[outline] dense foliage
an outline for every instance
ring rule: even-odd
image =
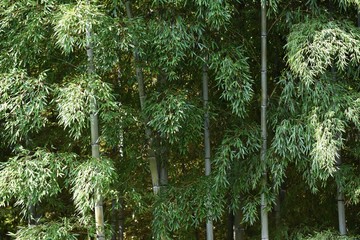
[[[260,195],[265,196],[268,203],[270,239],[353,239],[360,235],[360,141],[360,0],[259,1],[227,0],[103,0],[20,0],[16,1],[0,0],[0,172],[0,239],[93,239],[97,232],[94,216],[98,202],[104,202],[105,232],[106,239],[204,239],[206,235],[205,222],[213,221],[215,239],[260,239]],[[264,162],[260,157],[262,141],[260,127],[261,79],[260,8],[265,2],[268,6],[268,59],[268,107],[268,150]],[[204,176],[204,127],[210,130],[211,156],[211,175]],[[345,201],[347,236],[341,236],[338,231],[337,201]],[[100,137],[91,143],[90,133],[95,126],[89,117],[99,116]],[[205,77],[209,80],[209,102],[203,102],[204,92],[202,82]],[[100,158],[90,155],[94,145],[99,146]],[[264,185],[264,168],[268,172]]]

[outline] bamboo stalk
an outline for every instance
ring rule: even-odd
[[[345,200],[343,192],[341,185],[337,181],[337,193],[336,200],[337,198],[338,218],[338,222],[339,232],[341,236],[347,235],[346,224],[345,206],[344,201],[345,203]],[[337,153],[336,160],[337,172],[340,171],[342,162],[340,150],[339,149]],[[333,62],[332,69],[333,80],[334,84],[337,80],[336,73],[336,67],[334,63]],[[335,137],[337,138],[335,139],[340,140],[341,138],[341,134],[337,134],[339,135]]]
[[[262,0],[261,5],[261,90],[262,94],[261,101],[261,136],[262,140],[261,157],[261,161],[263,164],[263,178],[262,185],[264,191],[267,184],[266,158],[267,146],[267,135],[266,114],[267,108],[266,110],[267,104],[267,33],[266,6],[267,0]],[[263,192],[261,195],[261,239],[265,240],[269,239],[268,226],[268,213],[266,209],[267,207],[267,203],[266,198]]]
[[[211,167],[210,138],[209,123],[208,104],[209,100],[208,99],[208,72],[207,59],[205,59],[205,63],[203,65],[203,72],[202,76],[203,84],[203,102],[205,111],[204,116],[204,137],[205,159],[205,176],[209,176],[211,172]],[[208,217],[206,225],[206,239],[208,240],[212,240],[213,238],[213,223],[210,215]]]
[[[147,119],[144,118],[145,132],[146,137],[147,141],[147,157],[150,165],[150,169],[154,194],[157,195],[160,189],[159,178],[159,171],[158,164],[156,159],[155,154],[153,143],[152,132],[147,126]],[[133,42],[134,46],[133,54],[135,62],[135,67],[138,84],[138,89],[140,101],[141,109],[143,111],[145,107],[145,97],[146,99],[144,81],[142,69],[139,65],[140,58],[137,47],[137,43],[135,41]],[[132,20],[132,13],[131,8],[130,1],[126,1],[125,6],[126,4],[126,10],[128,18]]]
[[[345,206],[344,202],[345,200],[342,188],[338,182],[337,187],[337,199],[338,211],[338,215],[339,231],[341,236],[347,235],[346,223]],[[337,165],[340,170],[341,163],[342,163],[340,154],[337,158]]]
[[[92,97],[90,105],[90,116],[91,138],[91,143],[92,157],[98,159],[100,158],[99,139],[99,131],[98,110],[97,103],[95,97]],[[105,240],[104,223],[103,203],[101,194],[98,192],[94,195],[95,201],[95,213],[96,235],[96,240]],[[90,24],[86,24],[86,45],[88,61],[88,74],[91,78],[95,73],[93,49],[91,40],[92,36]],[[88,0],[86,4],[90,4]]]

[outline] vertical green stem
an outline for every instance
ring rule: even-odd
[[[267,145],[267,126],[266,122],[267,94],[267,33],[266,4],[266,0],[262,0],[261,3],[261,88],[262,92],[261,103],[261,135],[262,141],[261,156],[261,160],[263,164],[263,180],[262,185],[263,191],[265,191],[267,183],[266,159]],[[261,239],[265,240],[269,239],[268,226],[268,213],[266,209],[267,207],[267,201],[264,193],[262,193],[261,196]]]
[[[338,181],[337,184],[337,196],[338,216],[338,220],[339,234],[343,236],[347,234],[346,225],[345,205],[345,200],[343,192],[342,187]],[[342,162],[340,150],[338,150],[336,158],[336,165],[338,169],[337,171],[340,171]],[[335,85],[335,83],[337,79],[336,74],[336,67],[334,63],[333,63],[332,67],[333,81]],[[341,140],[341,134],[339,134],[336,137],[337,140]]]
[[[338,182],[337,185],[337,197],[338,213],[339,231],[341,233],[339,234],[343,236],[347,234],[346,223],[345,207],[344,200],[345,202],[344,196],[341,185]],[[341,162],[341,157],[340,154],[337,158],[337,165],[340,170]]]
[[[204,114],[204,137],[205,159],[205,176],[209,176],[211,172],[211,165],[210,144],[210,137],[209,124],[208,103],[209,102],[208,97],[208,71],[207,58],[205,58],[205,61],[203,65],[203,72],[202,76],[203,84],[203,100],[205,113]],[[210,212],[206,225],[207,240],[212,240],[213,238],[213,223],[211,218],[211,214]]]
[[[150,165],[150,169],[152,180],[153,190],[154,194],[158,194],[160,189],[159,178],[159,171],[158,164],[156,159],[155,154],[153,143],[152,132],[147,126],[147,119],[144,118],[145,132],[146,137],[147,141],[147,157]],[[134,41],[133,43],[135,47],[134,48],[133,53],[135,64],[136,75],[138,82],[138,88],[141,108],[142,112],[145,107],[145,97],[146,99],[144,80],[143,76],[142,69],[139,65],[140,60],[136,42]],[[126,4],[126,9],[128,18],[132,20],[132,15],[130,1],[126,1],[125,6]]]
[[[90,104],[90,116],[91,138],[91,145],[92,157],[98,159],[100,158],[99,141],[99,132],[98,111],[96,99],[94,94]],[[96,235],[96,240],[105,240],[104,224],[103,203],[101,194],[98,192],[96,192],[94,197],[95,199],[95,213]],[[91,29],[91,25],[88,23],[86,26],[86,45],[88,61],[88,74],[90,78],[95,75],[94,58],[93,49],[91,40],[92,36]],[[90,4],[88,0],[86,4]]]

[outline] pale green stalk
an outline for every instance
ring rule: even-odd
[[[345,200],[342,188],[338,182],[337,187],[337,197],[338,213],[338,217],[339,229],[340,235],[347,235],[346,223],[345,206],[344,202]],[[341,157],[340,154],[337,158],[337,164],[339,169],[340,169],[341,163]]]
[[[147,121],[145,117],[144,119],[145,133],[147,141],[147,157],[150,165],[150,169],[152,180],[153,190],[154,194],[158,194],[160,189],[158,164],[156,159],[155,154],[151,129],[147,125]],[[139,60],[140,60],[136,42],[134,40],[134,46],[133,55],[134,55],[136,75],[138,83],[138,89],[140,101],[141,110],[144,111],[145,107],[145,97],[146,99],[144,80],[143,76],[142,69],[139,65]],[[132,20],[132,14],[131,10],[130,1],[127,1],[125,5],[126,5],[126,9],[128,18]]]
[[[267,2],[266,0],[262,0],[261,9],[261,88],[262,92],[261,103],[261,135],[262,141],[261,156],[261,160],[263,164],[263,177],[262,186],[263,190],[265,190],[267,183],[266,159],[267,145],[267,127],[266,123],[267,93],[267,33],[266,6]],[[268,226],[268,221],[267,202],[264,192],[261,195],[261,239],[265,240],[269,239]]]
[[[92,157],[98,159],[100,158],[99,139],[99,133],[98,110],[97,103],[94,95],[90,104],[90,111],[91,143]],[[95,213],[96,235],[96,240],[105,240],[104,224],[103,203],[101,194],[98,192],[96,192],[94,197],[95,199]],[[95,71],[93,49],[91,41],[92,36],[90,24],[86,24],[86,41],[87,45],[86,47],[87,51],[88,63],[88,73],[89,77],[95,76]],[[90,4],[88,0],[86,4]]]
[[[209,124],[208,103],[209,102],[208,97],[208,72],[207,59],[205,59],[205,63],[203,65],[203,72],[202,76],[203,84],[203,100],[205,113],[204,114],[204,136],[205,158],[205,176],[209,176],[211,172],[211,165],[210,144],[210,137]],[[208,240],[212,240],[213,238],[213,223],[210,215],[208,217],[206,225],[206,239]]]

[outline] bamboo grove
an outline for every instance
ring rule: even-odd
[[[223,239],[234,240],[259,239],[357,239],[360,234],[360,22],[360,0],[354,0],[131,0],[0,0],[0,239],[30,240],[95,239],[99,240],[148,239],[168,240],[173,239]]]

